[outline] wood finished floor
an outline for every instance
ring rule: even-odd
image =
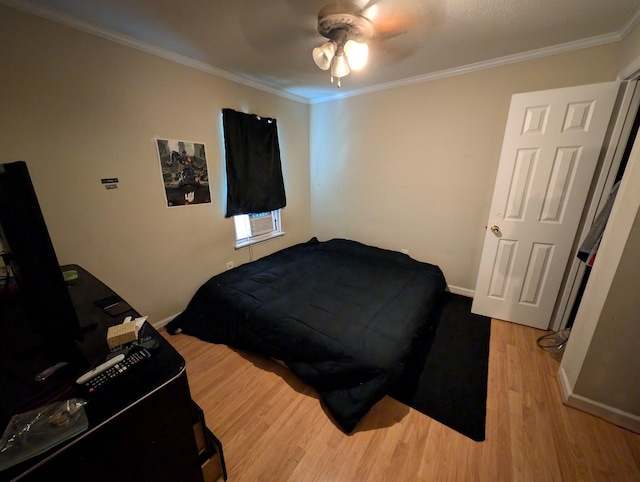
[[[536,345],[536,339],[544,332],[523,326],[492,320],[487,407],[486,441],[475,442],[388,396],[373,407],[351,435],[345,435],[325,415],[314,392],[278,363],[219,345],[208,344],[186,335],[165,335],[186,360],[192,396],[204,411],[207,425],[222,442],[230,482],[252,481],[326,481],[330,482],[355,481],[572,481],[640,481],[640,436],[595,417],[563,405],[556,379],[558,362]]]

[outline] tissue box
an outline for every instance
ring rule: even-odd
[[[107,334],[107,341],[109,349],[112,349],[118,346],[138,340],[138,330],[134,322],[129,322],[109,327]]]

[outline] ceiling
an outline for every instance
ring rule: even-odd
[[[316,67],[311,56],[312,49],[327,40],[317,32],[317,12],[332,0],[0,0],[5,4],[103,36],[235,80],[311,103],[332,98],[363,93],[405,83],[421,81],[467,71],[621,40],[635,25],[640,17],[640,0],[354,0],[377,27],[378,35],[370,43],[369,62],[365,68],[344,78],[339,89],[329,81],[329,73]]]

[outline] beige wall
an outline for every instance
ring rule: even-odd
[[[640,326],[638,315],[637,291],[640,280],[640,258],[638,251],[640,239],[640,146],[637,138],[605,230],[595,263],[573,326],[567,347],[560,366],[560,381],[568,404],[602,416],[632,430],[640,431],[640,389],[636,374],[640,372]]]
[[[616,44],[603,46],[448,78],[315,105],[311,109],[311,186],[313,231],[321,238],[345,237],[396,250],[408,248],[412,257],[439,265],[443,270],[450,286],[467,290],[474,290],[485,230],[511,94],[615,80],[618,69]]]
[[[224,217],[225,199],[221,109],[227,107],[277,118],[288,204],[282,215],[286,236],[253,248],[254,258],[310,238],[309,149],[308,138],[309,106],[212,76],[6,7],[0,7],[0,28],[3,38],[0,49],[0,89],[2,162],[26,160],[61,264],[76,263],[94,273],[153,321],[159,321],[182,310],[199,284],[222,270],[229,259],[239,264],[249,260],[248,250],[235,251],[233,221]],[[212,193],[211,204],[167,208],[154,139],[158,137],[205,142]],[[99,179],[117,176],[120,180],[118,189],[106,191]]]
[[[630,230],[626,239],[621,257],[622,262],[618,265],[614,275],[594,334],[574,389],[574,393],[637,416],[640,423],[640,383],[622,374],[640,374],[640,317],[638,313],[638,287],[640,283],[640,217],[635,205],[635,218],[631,217],[628,225]],[[636,184],[635,188],[640,189],[640,184]]]

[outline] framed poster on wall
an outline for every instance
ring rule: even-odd
[[[201,143],[186,141],[159,138],[155,140],[161,169],[167,205],[168,207],[210,203],[211,199],[205,149],[205,145]]]

